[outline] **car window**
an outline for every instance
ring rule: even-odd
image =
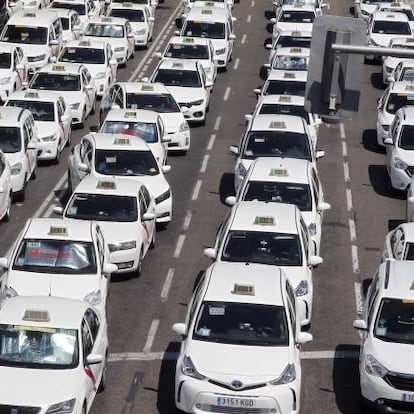
[[[141,191],[140,190],[139,197],[139,202],[140,218],[142,222],[142,218],[146,211],[146,206],[145,201],[142,195]]]
[[[94,343],[96,339],[99,331],[100,323],[100,322],[96,314],[92,309],[88,309],[85,314],[85,319],[88,325]]]
[[[93,346],[93,341],[92,336],[87,323],[85,319],[82,322],[81,332],[82,336],[83,357],[86,361],[86,357],[92,352]]]
[[[142,185],[141,190],[146,204],[147,210],[151,203],[151,198],[150,194],[148,190],[144,185],[143,187]]]

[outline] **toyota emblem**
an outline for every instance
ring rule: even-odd
[[[243,387],[243,383],[239,380],[235,380],[231,382],[231,386],[235,389],[241,389]]]

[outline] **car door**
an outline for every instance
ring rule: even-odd
[[[85,95],[86,108],[86,113],[90,113],[93,107],[95,96],[95,90],[94,86],[92,82],[91,76],[89,72],[86,68],[83,68],[81,72],[82,85],[82,89]]]
[[[93,149],[92,144],[87,138],[83,138],[79,144],[74,147],[72,151],[68,161],[69,165],[69,170],[71,181],[72,189],[74,189],[85,176],[87,173],[80,171],[79,166],[81,163],[85,163],[87,166],[91,165],[92,157],[92,153]]]
[[[6,181],[6,162],[3,153],[0,153],[0,218],[2,217],[7,207],[8,200],[9,196],[9,185]]]
[[[167,137],[163,122],[161,117],[159,116],[157,119],[157,124],[156,122],[157,128],[157,132],[159,137],[159,141],[162,148],[162,159],[160,160],[160,164],[161,166],[166,164],[168,147],[168,143],[163,139],[166,138],[168,139],[168,135]]]
[[[104,274],[104,266],[107,260],[105,252],[105,244],[104,237],[101,230],[99,226],[96,226],[96,239],[98,254],[98,271],[101,277],[100,282],[102,295],[104,295],[103,300],[105,303],[108,295],[108,287],[110,278],[110,274]]]
[[[64,137],[63,141],[67,143],[70,138],[71,132],[71,118],[69,109],[66,104],[63,98],[59,96],[58,101],[58,117],[60,128],[62,129],[63,137]]]
[[[29,179],[35,169],[37,164],[37,160],[36,137],[34,137],[35,128],[33,119],[30,115],[25,121],[23,127],[23,132],[26,157],[25,156],[26,162],[27,180]],[[34,144],[34,148],[30,148],[32,145],[29,146],[29,144]]]
[[[151,241],[151,234],[148,221],[144,221],[143,218],[144,215],[147,211],[147,207],[141,190],[140,190],[138,195],[139,209],[139,217],[141,222],[141,226],[140,230],[142,243],[142,248],[144,257],[147,252],[149,248]]]
[[[106,51],[108,66],[110,70],[110,77],[109,86],[111,86],[116,80],[117,68],[117,64],[116,60],[113,56],[113,52],[111,47],[107,44],[106,47]]]
[[[391,173],[391,167],[393,163],[393,157],[396,145],[397,145],[398,135],[400,132],[400,121],[399,117],[395,116],[393,121],[389,129],[387,138],[391,138],[393,142],[392,144],[385,145],[386,151],[386,161],[387,169],[390,176]]]
[[[153,35],[154,25],[154,19],[153,19],[149,10],[146,6],[144,9],[145,19],[148,25],[149,34],[148,35],[148,40],[152,39]]]
[[[148,190],[145,186],[142,186],[140,190],[140,197],[142,197],[144,204],[143,203],[143,208],[145,208],[145,212],[151,213],[155,215],[155,203]],[[155,225],[155,219],[153,220],[149,220],[145,222],[145,226],[147,230],[149,237],[149,242],[148,246],[151,243],[153,235],[154,234],[156,230]]]

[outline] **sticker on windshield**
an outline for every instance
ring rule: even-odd
[[[265,142],[265,138],[255,138],[254,141],[256,143],[263,143]]]
[[[40,246],[40,242],[38,241],[29,241],[31,242],[27,242],[27,247],[30,248],[39,248]]]
[[[117,162],[117,157],[115,156],[111,156],[109,157],[105,157],[105,160],[106,164],[113,164]]]
[[[197,331],[197,335],[202,336],[210,336],[211,330],[207,328],[199,328]]]
[[[69,48],[67,52],[70,54],[75,54],[76,53],[76,49],[72,48]]]
[[[225,307],[223,306],[209,306],[209,315],[214,316],[221,316],[225,315]]]
[[[76,215],[77,213],[77,207],[72,205],[72,206],[69,207],[67,211],[67,214],[70,215]]]

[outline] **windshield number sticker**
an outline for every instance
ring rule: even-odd
[[[225,314],[225,307],[221,306],[209,306],[209,315],[214,316],[224,316]]]

